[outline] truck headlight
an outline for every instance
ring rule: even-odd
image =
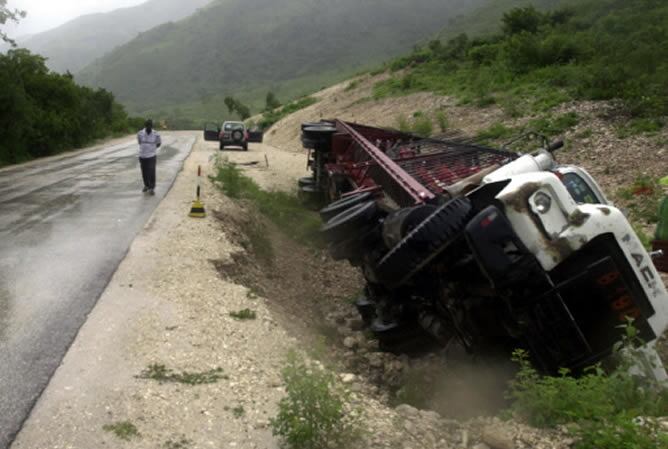
[[[535,211],[541,214],[547,214],[550,210],[552,206],[552,198],[547,194],[543,192],[538,192],[534,197],[534,203]]]

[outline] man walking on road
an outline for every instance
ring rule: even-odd
[[[153,123],[151,119],[145,121],[145,128],[140,131],[137,136],[139,145],[139,158],[144,185],[143,193],[147,192],[151,195],[155,195],[156,174],[157,150],[161,145],[161,136],[153,130]]]

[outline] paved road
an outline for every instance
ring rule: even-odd
[[[7,448],[56,368],[134,239],[173,182],[194,142],[192,134],[164,134],[162,152],[159,157],[157,194],[154,198],[139,193],[142,186],[136,154],[136,144],[130,140],[124,143],[64,158],[0,171],[0,449]]]

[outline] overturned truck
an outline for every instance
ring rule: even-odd
[[[609,202],[593,178],[580,167],[557,164],[553,154],[564,144],[542,141],[542,148],[528,155],[486,147],[452,135],[439,139],[422,139],[410,134],[334,120],[302,125],[302,142],[309,151],[309,164],[314,176],[299,180],[300,195],[312,202],[323,198],[328,205],[319,212],[325,222],[322,229],[333,258],[348,261],[361,269],[367,283],[364,294],[357,302],[358,310],[383,347],[392,351],[433,343],[445,345],[455,341],[472,353],[488,353],[521,347],[529,350],[536,364],[547,373],[566,367],[575,372],[608,359],[630,317],[652,356],[656,341],[668,324],[668,293],[651,259],[622,212]],[[657,364],[655,376],[665,378],[663,366]]]

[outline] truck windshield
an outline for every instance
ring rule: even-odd
[[[574,173],[568,173],[563,175],[562,181],[575,201],[580,204],[601,204],[602,202],[596,195],[586,182],[578,175]]]

